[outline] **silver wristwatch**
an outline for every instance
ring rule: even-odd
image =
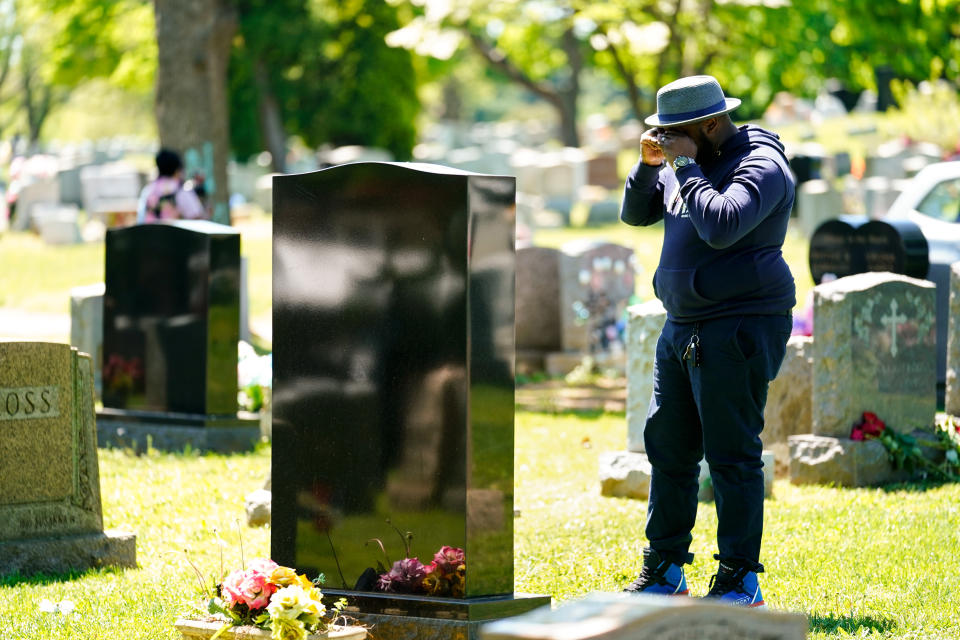
[[[673,164],[675,169],[678,169],[690,165],[696,164],[694,159],[690,157],[681,155],[676,157]]]

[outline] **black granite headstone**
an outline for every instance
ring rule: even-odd
[[[230,227],[205,221],[176,221],[109,229],[106,236],[103,353],[103,411],[97,416],[101,441],[124,444],[117,438],[139,430],[152,436],[156,447],[181,449],[185,435],[196,448],[231,449],[249,446],[251,421],[237,419],[237,346],[239,338],[240,234]],[[224,442],[204,442],[204,427],[225,427],[216,434]],[[243,445],[228,443],[232,435],[244,440]],[[164,430],[163,425],[188,429],[183,431]],[[164,442],[170,435],[169,448]]]
[[[809,263],[811,275],[815,284],[819,284],[827,272],[839,278],[860,273],[887,271],[916,278],[926,278],[929,270],[929,253],[927,241],[919,227],[909,220],[894,219],[870,220],[864,216],[842,216],[836,219],[828,220],[817,227],[811,238],[809,252]]]
[[[273,293],[274,365],[271,553],[274,561],[326,577],[325,594],[346,596],[353,611],[386,616],[393,614],[470,622],[517,613],[550,601],[545,598],[513,598],[514,226],[514,178],[473,174],[430,165],[357,162],[310,173],[274,177]],[[465,577],[461,591],[429,593],[425,586],[411,588],[415,580],[385,584],[377,579],[404,557],[417,558],[426,566],[445,545],[465,551]]]

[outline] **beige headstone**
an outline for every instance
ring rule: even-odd
[[[852,426],[866,410],[875,413],[889,426],[902,430],[921,428],[932,429],[936,405],[936,320],[934,283],[885,272],[872,272],[845,277],[814,288],[813,394],[812,427],[813,434],[840,438],[849,437]]]
[[[0,469],[18,470],[14,473],[0,473],[0,541],[37,536],[102,531],[102,525],[92,391],[92,369],[89,357],[81,355],[67,344],[33,343],[0,343]]]
[[[656,345],[666,320],[666,312],[660,300],[654,299],[647,302],[629,307],[626,335],[627,367],[627,398],[626,415],[628,430],[628,451],[645,452],[643,436],[647,415],[653,389],[653,372],[656,353]]]
[[[65,344],[0,342],[0,470],[0,575],[11,573],[58,572],[95,566],[135,566],[135,538],[131,533],[103,532],[94,408],[93,375],[90,357]]]
[[[950,268],[949,325],[947,340],[945,412],[950,415],[960,415],[960,380],[957,375],[960,370],[960,261],[952,264]]]
[[[805,336],[792,336],[788,342],[785,357],[777,376],[769,385],[764,413],[764,427],[761,437],[765,448],[775,452],[778,466],[777,476],[786,476],[788,472],[789,449],[787,440],[790,435],[812,433],[812,414],[813,338]]]

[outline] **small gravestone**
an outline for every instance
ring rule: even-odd
[[[62,572],[105,566],[136,567],[135,535],[127,533],[103,530],[94,410],[93,373],[90,358],[68,345],[36,342],[22,343],[0,343],[0,469],[6,470],[0,476],[0,575]]]
[[[786,475],[790,457],[789,452],[789,436],[810,433],[812,429],[813,338],[806,336],[791,336],[788,341],[784,359],[776,378],[769,385],[764,412],[764,428],[760,435],[764,447],[775,454],[778,466],[777,475]]]
[[[809,236],[823,221],[834,218],[844,213],[843,194],[833,189],[829,181],[821,179],[802,182],[797,189],[795,210],[798,224],[805,236]]]
[[[94,377],[94,387],[97,398],[101,397],[102,387],[103,298],[104,292],[104,283],[99,283],[80,287],[76,287],[70,290],[70,308],[71,312],[70,343],[80,351],[90,355],[93,361]]]
[[[274,178],[273,292],[274,312],[271,555],[277,562],[326,577],[325,596],[347,598],[349,614],[375,626],[384,637],[475,638],[481,621],[520,613],[550,601],[543,597],[514,596],[513,543],[514,179],[418,164],[354,163],[320,171]],[[417,590],[377,578],[408,553],[427,564],[444,545],[466,552],[462,592]]]
[[[542,247],[526,247],[516,251],[516,320],[515,339],[518,352],[528,350],[553,351],[561,349],[561,338],[559,300],[559,263],[562,256],[557,249]]]
[[[260,435],[256,416],[237,414],[237,372],[240,311],[240,234],[234,228],[206,221],[175,221],[112,229],[107,231],[104,306],[102,396],[104,408],[97,416],[101,443],[142,448],[149,438],[155,448],[180,450],[189,444],[194,449],[228,451],[250,448]]]
[[[945,409],[947,414],[955,416],[960,415],[960,262],[955,262],[950,267],[949,320],[949,327],[947,340],[946,371],[946,386]]]
[[[587,184],[601,186],[608,189],[615,189],[621,187],[623,182],[618,173],[618,159],[616,153],[608,152],[606,153],[594,153],[588,156],[587,161]]]
[[[626,334],[627,344],[627,398],[626,415],[628,434],[628,450],[632,452],[643,453],[645,449],[643,434],[653,390],[654,363],[657,343],[666,319],[666,312],[660,300],[654,299],[645,303],[634,305],[628,308],[629,315]]]
[[[560,262],[560,298],[561,346],[564,351],[587,353],[608,349],[611,341],[620,339],[611,333],[610,328],[623,318],[628,301],[634,293],[635,271],[635,256],[632,248],[607,242],[591,240],[577,240],[566,244],[560,249],[563,255]]]
[[[802,640],[806,638],[808,623],[805,615],[799,613],[743,608],[694,598],[613,593],[595,593],[552,609],[545,607],[515,618],[486,625],[481,632],[481,640]]]
[[[813,434],[822,436],[849,437],[852,426],[865,410],[875,413],[890,426],[905,431],[917,428],[932,428],[936,404],[936,333],[935,288],[933,283],[889,273],[864,273],[817,286],[814,290],[814,314]]]

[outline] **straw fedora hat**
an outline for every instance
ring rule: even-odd
[[[647,125],[669,127],[692,123],[726,113],[741,105],[740,99],[725,97],[719,83],[714,77],[706,75],[698,75],[678,79],[660,88],[657,94],[657,112],[644,120]]]

